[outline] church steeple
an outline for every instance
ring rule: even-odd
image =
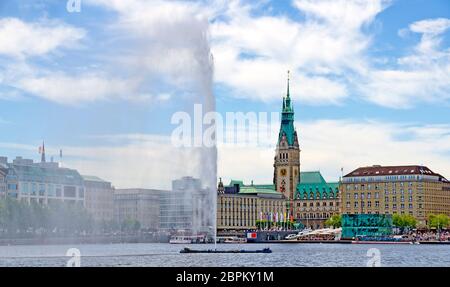
[[[274,181],[275,189],[284,195],[289,201],[289,210],[293,212],[293,201],[295,192],[300,181],[300,152],[298,136],[294,126],[294,111],[291,103],[290,90],[290,73],[288,70],[287,87],[287,91],[285,96],[283,96],[283,104],[281,118],[281,122],[276,152],[274,160]]]
[[[289,112],[293,111],[292,107],[291,106],[290,89],[290,71],[288,71],[287,80],[287,92],[286,96],[283,100],[284,103],[283,108],[283,112]]]
[[[294,117],[294,113],[293,109],[291,105],[290,90],[290,73],[288,70],[287,88],[287,92],[286,97],[283,97],[283,106],[282,111],[281,124],[279,136],[279,144],[281,139],[285,136],[287,140],[289,146],[294,145],[295,139]]]
[[[290,71],[288,71],[287,82],[287,97],[286,95],[287,107],[291,108],[290,107]]]

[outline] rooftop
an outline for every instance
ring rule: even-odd
[[[10,170],[9,171],[8,176],[17,177],[18,180],[25,181],[46,182],[58,184],[79,185],[83,185],[83,179],[80,174],[76,170],[65,168],[46,167],[35,164],[31,165],[10,164],[9,166]]]
[[[429,169],[429,168],[425,166],[415,165],[393,166],[389,166],[373,165],[374,166],[362,167],[355,170],[344,176],[345,177],[351,177],[374,176],[380,176],[401,175],[426,175],[443,177]]]
[[[310,198],[312,194],[314,199],[327,197],[328,198],[332,197],[336,198],[339,191],[338,190],[339,182],[326,182],[326,181],[321,174],[320,171],[312,171],[310,172],[300,172],[300,182],[297,186],[295,198]]]
[[[96,182],[106,183],[108,182],[96,176],[82,175],[83,180],[87,181]]]
[[[326,183],[325,179],[323,177],[320,172],[321,171],[310,171],[306,172],[300,172],[300,183],[303,184],[315,184]]]
[[[239,194],[257,194],[255,193],[264,194],[279,194],[275,189],[274,185],[272,184],[255,184],[251,183],[250,185],[245,185],[243,181],[239,180],[231,180],[229,186],[231,187],[235,185],[239,185]]]

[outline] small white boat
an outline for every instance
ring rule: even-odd
[[[192,239],[186,236],[173,236],[169,241],[170,244],[190,244],[192,243]]]
[[[170,244],[183,244],[202,243],[206,243],[206,237],[201,235],[197,236],[178,235],[174,235],[176,236],[172,236],[169,241]]]
[[[312,229],[305,229],[301,231],[297,234],[290,234],[284,239],[289,240],[295,240],[299,238],[300,237],[305,236],[311,233],[312,231]]]
[[[224,243],[247,243],[247,239],[246,238],[232,237],[227,237],[224,239]]]

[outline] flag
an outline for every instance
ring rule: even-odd
[[[284,212],[284,218],[283,216],[285,222],[286,220],[286,212]]]

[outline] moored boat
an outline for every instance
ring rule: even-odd
[[[199,235],[201,236],[195,236],[179,235],[175,235],[177,236],[172,236],[169,241],[170,244],[183,244],[202,243],[206,243],[206,240],[207,242],[206,236]]]

